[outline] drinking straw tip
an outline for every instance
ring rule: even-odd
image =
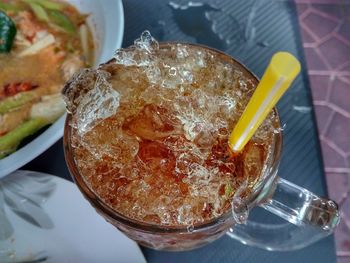
[[[253,95],[249,101],[244,111],[229,138],[229,147],[234,152],[240,152],[250,139],[263,121],[285,92],[289,87],[300,71],[301,67],[300,62],[291,54],[287,52],[276,52],[273,56],[266,70]]]

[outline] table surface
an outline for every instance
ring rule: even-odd
[[[283,134],[284,138],[283,153],[279,171],[280,176],[309,189],[322,197],[327,195],[319,144],[312,105],[308,80],[294,3],[290,1],[261,0],[233,1],[229,0],[215,1],[205,1],[200,5],[188,5],[189,1],[176,0],[170,2],[159,0],[146,1],[128,0],[123,2],[125,15],[125,27],[123,47],[129,46],[145,29],[150,30],[154,37],[160,41],[172,40],[201,43],[224,51],[238,59],[257,75],[261,76],[273,53],[281,50],[293,53],[302,63],[303,70],[290,89],[279,103],[278,108],[284,129]],[[142,250],[148,262],[283,262],[336,262],[334,242],[333,235],[304,249],[292,252],[270,252],[246,246],[225,236],[224,237],[202,248],[187,252],[162,252],[144,248]],[[62,140],[59,140],[56,144],[24,167],[23,169],[46,172],[71,180],[63,156]],[[260,211],[255,211],[253,216],[260,221],[265,215]],[[272,217],[268,220],[272,222],[278,220]]]

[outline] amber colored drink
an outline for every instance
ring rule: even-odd
[[[84,70],[67,84],[65,91],[67,106],[71,114],[70,123],[70,140],[74,162],[87,187],[106,205],[122,217],[142,224],[171,227],[195,227],[209,222],[228,212],[235,196],[246,196],[259,179],[264,169],[274,131],[278,128],[278,119],[272,112],[245,148],[243,152],[236,156],[231,156],[227,145],[228,137],[254,90],[257,80],[244,73],[244,68],[223,54],[203,47],[184,44],[164,44],[160,45],[149,36],[137,40],[133,47],[118,51],[114,59],[103,65],[97,70]]]

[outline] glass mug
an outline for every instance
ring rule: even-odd
[[[216,218],[211,221],[192,227],[173,227],[149,224],[128,218],[110,208],[89,188],[77,167],[72,150],[70,121],[72,117],[69,113],[66,119],[64,131],[64,148],[65,158],[71,175],[82,193],[99,214],[129,237],[142,245],[156,249],[162,250],[179,251],[192,249],[214,241],[226,233],[233,238],[245,244],[252,245],[269,250],[284,251],[302,248],[319,240],[331,234],[339,222],[340,214],[337,204],[331,200],[321,198],[307,190],[277,176],[279,162],[281,157],[282,137],[281,133],[275,133],[274,138],[267,161],[267,166],[259,181],[252,190],[250,195],[243,199],[235,200],[231,210]],[[250,210],[259,206],[284,219],[290,223],[275,225],[270,225],[251,222],[247,219]],[[224,53],[207,47],[200,46],[208,51],[216,53],[220,58],[236,67],[256,85],[258,81],[257,77],[236,60]],[[175,43],[162,43],[159,48],[171,45]],[[200,45],[190,44],[195,47]],[[277,115],[277,110],[273,109]]]

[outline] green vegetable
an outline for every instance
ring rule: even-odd
[[[69,33],[76,33],[76,27],[68,17],[61,11],[65,8],[65,4],[58,2],[49,1],[45,0],[23,0],[28,4],[29,4],[36,16],[42,21],[48,22],[53,28],[62,30]]]
[[[0,2],[0,10],[1,10],[5,12],[11,11],[16,12],[20,11],[22,9],[18,7],[9,3],[4,3]]]
[[[0,11],[0,53],[6,53],[10,52],[11,49],[13,44],[16,33],[16,27],[14,23],[11,19],[11,18],[7,16],[4,12]]]
[[[26,137],[33,134],[43,127],[47,125],[48,124],[46,120],[42,118],[35,118],[37,119],[32,119],[27,121],[23,123],[15,129],[1,137],[0,138],[0,159],[11,153],[15,151],[20,142]]]
[[[230,198],[233,192],[233,189],[231,185],[230,184],[226,184],[225,187],[225,194],[226,198]]]
[[[76,32],[76,28],[75,26],[69,18],[63,13],[59,11],[55,10],[49,10],[48,12],[50,20],[56,25],[65,31],[69,33],[74,33]]]
[[[65,4],[57,2],[50,1],[46,0],[24,0],[24,2],[29,3],[27,4],[33,3],[37,4],[47,9],[54,10],[63,10],[65,6]]]
[[[36,3],[28,3],[31,8],[36,16],[40,21],[48,22],[49,20],[48,14],[47,13],[44,8],[40,5]]]
[[[41,102],[34,104],[31,109],[30,116],[30,120],[23,123],[13,130],[1,137],[0,138],[0,159],[10,154],[15,151],[18,146],[23,139],[33,134],[43,127],[54,122],[64,113],[65,109],[65,104],[60,94],[54,94],[50,95],[41,97]]]
[[[37,93],[34,91],[29,91],[25,92],[22,92],[17,94],[17,95],[9,97],[0,101],[0,114],[2,114],[6,113],[23,105],[32,101],[38,97]]]

